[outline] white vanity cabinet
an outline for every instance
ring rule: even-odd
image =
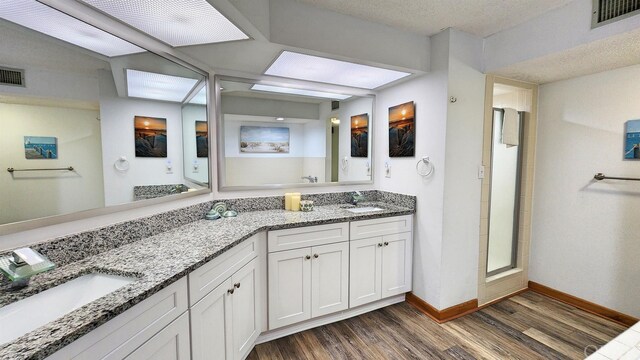
[[[351,230],[350,255],[350,298],[349,302],[351,308],[396,295],[402,294],[410,291],[412,284],[412,225],[411,216],[402,216],[352,222],[350,226]]]
[[[257,256],[261,237],[264,244],[264,234],[258,234],[189,274],[191,301],[192,305],[189,311],[191,320],[191,333],[192,359],[220,359],[232,360],[243,359],[248,355],[261,331],[262,297],[260,284],[261,272],[260,260]]]
[[[269,329],[271,330],[320,316],[348,309],[349,252],[348,235],[348,223],[335,224],[271,231],[268,235],[268,269]]]

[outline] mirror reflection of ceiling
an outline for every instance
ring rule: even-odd
[[[0,18],[1,18],[67,42],[109,57],[141,52],[145,50],[103,31],[45,5],[33,0],[5,0],[0,3]]]

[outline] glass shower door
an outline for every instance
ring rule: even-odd
[[[504,120],[504,109],[494,109],[493,116],[490,187],[489,214],[489,229],[487,259],[487,276],[492,276],[517,267],[517,258],[519,231],[520,194],[523,134],[523,112],[518,112],[519,134],[519,145],[511,146],[504,144],[502,140],[502,132]]]

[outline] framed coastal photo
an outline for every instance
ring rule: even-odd
[[[626,123],[625,130],[625,137],[624,160],[640,160],[640,119],[638,120],[631,120]]]
[[[208,123],[205,121],[196,121],[195,124],[196,139],[197,157],[200,158],[204,158],[208,157]]]
[[[25,159],[58,159],[57,138],[55,137],[37,136],[24,136],[24,143]]]
[[[272,127],[250,126],[240,126],[240,153],[289,153],[290,132],[288,127]]]
[[[365,114],[356,115],[351,117],[351,157],[368,157],[368,131],[369,115],[365,113]]]
[[[136,157],[167,157],[167,127],[165,118],[159,118],[140,116],[134,116],[135,150]]]
[[[408,102],[403,104],[397,105],[389,108],[389,157],[411,157],[415,156],[415,106],[414,102]]]

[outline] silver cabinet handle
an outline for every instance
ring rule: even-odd
[[[235,283],[234,286],[236,288],[240,288],[241,283],[240,285],[240,283]]]
[[[305,258],[307,260],[311,259],[311,256],[310,255],[306,255]]]
[[[314,258],[318,258],[320,256],[318,254],[314,254]]]

